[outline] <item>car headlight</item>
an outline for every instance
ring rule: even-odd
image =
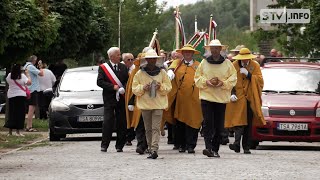
[[[316,111],[316,117],[320,117],[320,108],[317,108]]]
[[[269,117],[269,108],[265,106],[262,107],[262,112],[264,117]]]
[[[68,105],[63,103],[63,102],[55,100],[52,101],[50,106],[51,106],[52,111],[69,111],[70,109]]]

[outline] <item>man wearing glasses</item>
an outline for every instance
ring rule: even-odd
[[[123,53],[122,56],[123,63],[126,65],[129,70],[129,75],[135,67],[134,63],[133,65],[134,59],[134,58],[133,54],[129,53]]]

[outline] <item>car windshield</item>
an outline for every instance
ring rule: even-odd
[[[65,92],[70,92],[89,91],[102,91],[102,87],[101,89],[98,85],[97,87],[97,79],[98,73],[99,72],[91,70],[93,71],[85,71],[69,72],[65,73],[65,74],[62,79],[60,86],[60,91]]]
[[[262,70],[262,72],[264,80],[264,86],[263,90],[266,92],[306,92],[304,93],[312,92],[310,93],[315,92],[319,93],[320,89],[320,70],[315,69],[299,68],[272,68],[274,69],[268,68],[266,68]]]

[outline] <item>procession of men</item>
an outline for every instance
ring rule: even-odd
[[[255,60],[256,56],[251,53],[249,49],[242,46],[237,47],[238,52],[230,61],[221,51],[225,47],[218,39],[214,39],[208,45],[204,46],[209,55],[200,62],[194,58],[194,54],[200,54],[192,45],[187,44],[175,51],[173,59],[165,62],[165,55],[150,47],[145,47],[135,60],[131,53],[122,53],[123,63],[120,63],[121,53],[119,47],[113,47],[108,50],[109,61],[100,65],[97,85],[103,89],[104,113],[101,148],[101,152],[107,152],[115,123],[117,128],[116,151],[122,152],[127,140],[127,145],[131,145],[131,141],[136,135],[137,143],[136,152],[141,155],[147,153],[149,159],[157,159],[161,147],[159,147],[160,135],[164,135],[164,128],[168,127],[168,132],[175,150],[184,153],[194,154],[198,139],[198,135],[201,127],[205,143],[205,148],[202,152],[204,156],[220,158],[219,148],[226,136],[226,129],[230,130],[235,132],[235,142],[229,145],[230,150],[240,153],[241,136],[243,149],[245,154],[250,154],[250,129],[253,124],[264,125],[265,121],[261,111],[261,94],[263,86],[263,80],[259,64]],[[173,129],[169,133],[169,127]]]

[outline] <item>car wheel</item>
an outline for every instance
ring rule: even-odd
[[[257,141],[250,141],[250,149],[256,149],[256,148],[259,144],[259,142]]]
[[[66,134],[62,134],[58,136],[61,138],[66,138]]]
[[[56,134],[54,134],[54,133],[50,128],[49,136],[49,140],[52,141],[60,141],[60,136]]]

